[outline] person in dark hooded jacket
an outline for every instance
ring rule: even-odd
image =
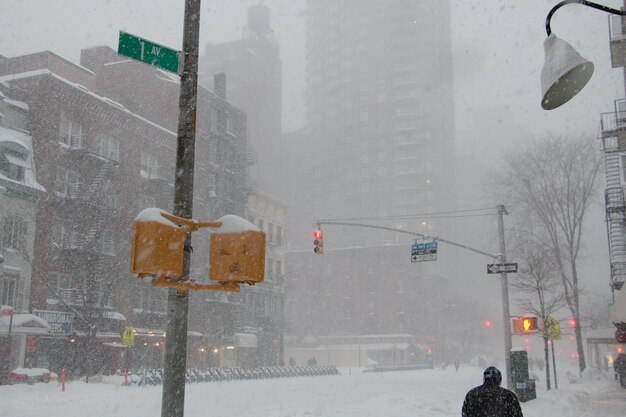
[[[483,374],[483,384],[470,390],[466,395],[462,408],[462,417],[523,417],[521,407],[517,396],[510,390],[500,387],[502,377],[500,371],[494,367],[488,367]]]

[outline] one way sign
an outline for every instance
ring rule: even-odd
[[[487,273],[489,274],[503,273],[515,273],[517,272],[518,264],[516,263],[507,263],[503,264],[488,264],[487,267]]]

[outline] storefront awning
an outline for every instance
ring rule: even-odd
[[[132,327],[136,337],[166,337],[166,331],[161,329],[148,329],[146,328]],[[205,337],[202,333],[195,331],[188,331],[188,337]]]
[[[103,317],[106,318],[115,320],[126,321],[126,320],[125,316],[121,313],[114,311],[106,311],[103,313]]]
[[[10,321],[11,316],[4,316],[0,317],[0,334],[8,334],[9,330],[9,325],[11,324],[11,333],[20,334],[48,334],[49,329],[49,325],[47,321],[33,314],[25,314],[15,313],[13,316],[12,324]]]

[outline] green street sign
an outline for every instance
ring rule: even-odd
[[[141,62],[178,74],[179,72],[179,62],[180,52],[155,43],[138,37],[122,31],[119,32],[118,54],[122,55]]]

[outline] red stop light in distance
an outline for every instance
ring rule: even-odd
[[[570,328],[575,328],[576,326],[576,320],[572,318],[568,320],[568,324]]]
[[[314,252],[317,254],[322,254],[323,252],[323,233],[321,229],[317,229],[313,231],[314,245]]]
[[[493,324],[490,320],[485,320],[484,323],[484,327],[488,328],[492,327],[492,323]]]

